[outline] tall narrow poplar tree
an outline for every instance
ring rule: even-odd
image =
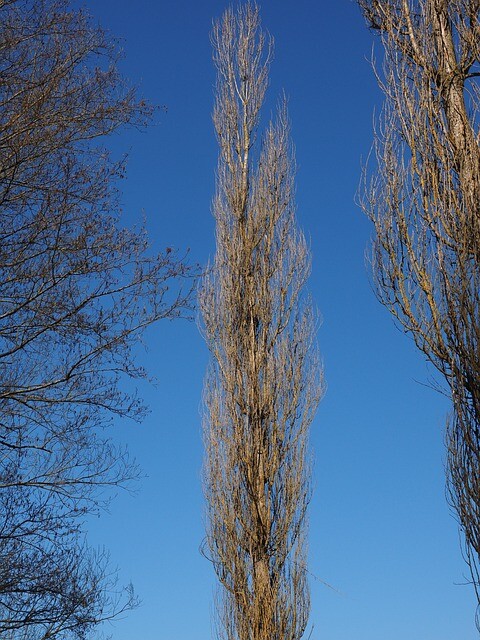
[[[306,576],[306,511],[310,496],[310,456],[308,446],[309,427],[323,389],[315,337],[315,315],[310,299],[301,293],[311,269],[307,244],[295,221],[294,188],[294,167],[285,102],[281,104],[275,122],[270,124],[257,148],[256,132],[267,83],[273,42],[261,31],[258,8],[249,4],[235,12],[229,9],[215,25],[212,37],[217,75],[216,100],[213,118],[220,151],[213,211],[216,221],[216,256],[199,294],[205,333],[212,358],[206,378],[204,436],[206,448],[204,474],[207,515],[206,551],[213,563],[220,585],[217,603],[218,636],[230,640],[297,640],[303,636],[309,616],[309,591]]]

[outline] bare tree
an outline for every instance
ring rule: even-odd
[[[108,487],[122,485],[138,473],[125,452],[112,444],[105,429],[114,414],[140,419],[145,411],[140,401],[120,384],[122,377],[143,378],[146,372],[136,364],[133,353],[143,330],[158,319],[179,317],[189,306],[188,292],[182,293],[179,281],[190,273],[181,258],[168,248],[161,256],[150,253],[145,232],[124,230],[119,224],[116,182],[123,175],[124,163],[111,161],[101,138],[125,125],[144,126],[152,110],[121,80],[116,67],[118,52],[102,31],[81,11],[71,9],[68,0],[1,0],[0,5],[0,568],[0,636],[14,640],[83,637],[100,622],[133,603],[131,596],[120,602],[111,590],[105,557],[96,557],[85,544],[82,529],[86,514],[97,511],[109,497]]]
[[[306,511],[310,496],[310,456],[308,448],[309,427],[321,394],[322,384],[315,338],[315,315],[310,299],[301,294],[310,270],[309,251],[303,235],[296,225],[294,199],[294,166],[285,101],[281,105],[276,119],[266,130],[258,151],[255,144],[260,109],[264,100],[273,42],[261,31],[258,7],[249,3],[237,11],[228,10],[214,26],[212,38],[217,75],[216,100],[213,118],[220,149],[216,194],[212,205],[216,223],[216,253],[214,262],[203,282],[200,300],[206,338],[212,358],[206,379],[204,397],[206,410],[204,424],[205,455],[204,480],[208,519],[206,549],[220,583],[217,605],[218,636],[230,640],[297,640],[303,636],[309,616],[309,592],[306,575]]]
[[[444,376],[453,400],[453,414],[447,429],[448,459],[448,492],[464,534],[465,555],[480,604],[480,218],[479,88],[480,32],[478,0],[399,0],[393,1],[359,0],[370,27],[380,32],[385,51],[385,64],[379,80],[386,97],[385,106],[375,139],[378,169],[375,177],[367,187],[364,208],[376,227],[373,260],[378,295],[419,348]]]

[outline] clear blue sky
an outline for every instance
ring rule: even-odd
[[[282,87],[290,97],[290,112],[298,164],[298,217],[311,242],[314,268],[309,286],[324,318],[318,334],[329,387],[311,431],[316,460],[315,492],[310,511],[311,622],[314,640],[474,640],[474,592],[464,584],[466,571],[460,555],[457,526],[445,502],[443,429],[449,402],[424,385],[432,376],[410,339],[394,328],[391,318],[373,296],[364,256],[371,228],[354,203],[362,160],[370,150],[373,108],[382,104],[369,63],[374,36],[367,31],[354,1],[263,0],[263,24],[275,37],[276,45],[266,117]],[[108,630],[115,640],[208,640],[211,636],[213,569],[198,551],[203,535],[203,510],[200,475],[202,457],[200,399],[207,352],[194,322],[163,322],[147,335],[148,351],[140,357],[159,381],[158,388],[144,386],[141,390],[152,410],[143,425],[117,424],[114,437],[127,444],[147,474],[137,496],[120,495],[108,514],[91,523],[91,542],[108,547],[123,582],[132,581],[144,604]],[[154,247],[189,247],[192,260],[205,263],[214,250],[214,229],[210,209],[217,152],[211,122],[214,77],[209,38],[212,19],[221,15],[226,4],[217,0],[83,0],[83,6],[113,34],[121,38],[125,56],[120,68],[151,102],[168,106],[147,133],[129,132],[113,139],[113,148],[130,150],[128,177],[122,184],[125,219],[129,225],[145,214]]]

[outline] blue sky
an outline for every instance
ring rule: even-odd
[[[471,588],[463,585],[466,570],[460,555],[457,526],[445,501],[443,429],[449,402],[427,386],[433,375],[410,340],[394,327],[392,320],[373,295],[364,255],[372,229],[354,203],[362,162],[371,147],[373,109],[382,103],[369,62],[375,38],[366,28],[354,1],[265,0],[261,5],[264,26],[275,38],[276,45],[265,117],[269,116],[281,89],[287,92],[298,166],[297,197],[299,221],[311,241],[314,265],[309,286],[324,319],[318,335],[328,386],[311,431],[315,455],[315,492],[310,511],[311,622],[314,640],[444,640],[477,638],[474,623],[475,602]],[[214,578],[211,566],[198,552],[203,536],[203,507],[200,474],[202,455],[200,404],[203,377],[208,356],[195,322],[163,322],[150,330],[141,360],[158,380],[158,387],[144,386],[140,389],[152,411],[143,424],[117,423],[114,437],[127,444],[147,475],[135,497],[121,493],[107,514],[89,524],[91,542],[109,548],[122,582],[132,581],[143,605],[107,630],[115,640],[205,640],[210,637]],[[217,152],[211,121],[214,77],[209,37],[213,17],[219,17],[226,5],[221,1],[165,0],[84,0],[85,8],[121,41],[125,56],[120,69],[150,102],[167,106],[146,133],[130,131],[113,138],[113,149],[130,151],[127,179],[122,184],[125,223],[136,224],[144,213],[154,248],[189,247],[192,260],[204,264],[214,251],[214,226],[210,211]],[[374,51],[382,58],[378,41]]]

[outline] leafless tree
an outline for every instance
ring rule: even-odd
[[[212,38],[217,76],[216,99],[213,118],[220,151],[213,211],[216,221],[216,256],[199,294],[206,338],[212,357],[205,384],[205,407],[204,432],[205,448],[204,482],[208,520],[205,552],[213,563],[220,585],[217,603],[218,636],[230,640],[298,640],[304,635],[309,613],[309,592],[306,574],[306,511],[310,496],[310,456],[308,448],[309,428],[323,388],[315,339],[315,315],[310,299],[301,293],[311,269],[307,244],[295,221],[294,188],[294,165],[285,103],[281,103],[276,120],[268,126],[260,144],[256,145],[256,132],[267,83],[273,41],[261,30],[258,8],[249,3],[235,12],[229,10],[215,23]]]
[[[373,260],[378,295],[419,348],[443,375],[451,392],[453,412],[447,431],[448,457],[448,492],[464,534],[465,555],[480,604],[480,213],[479,92],[480,32],[478,0],[401,0],[393,1],[359,0],[370,27],[380,33],[385,51],[385,64],[378,78],[387,99],[375,139],[378,169],[367,189],[363,207],[374,223],[376,232]]]
[[[167,248],[161,256],[150,253],[145,233],[120,228],[116,184],[123,174],[124,162],[113,162],[103,145],[103,137],[125,125],[144,126],[152,111],[118,75],[116,48],[82,11],[71,9],[68,0],[0,0],[0,635],[10,640],[85,637],[94,626],[134,602],[130,596],[118,603],[110,588],[105,556],[96,557],[85,544],[82,529],[86,514],[97,511],[108,498],[108,487],[122,485],[137,474],[126,453],[111,442],[105,429],[114,414],[140,419],[145,411],[140,401],[120,384],[123,377],[142,378],[146,373],[135,363],[134,354],[142,330],[160,318],[175,318],[189,307],[188,293],[182,293],[179,280],[190,275],[178,253]]]

